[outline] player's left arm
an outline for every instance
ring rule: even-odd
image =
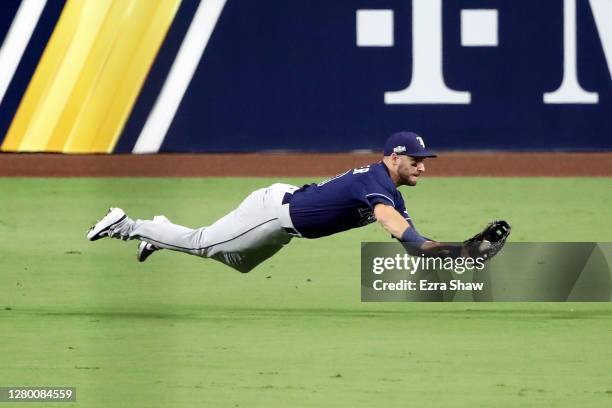
[[[379,223],[390,233],[401,242],[407,244],[408,249],[413,249],[427,256],[434,257],[465,257],[469,256],[467,248],[462,245],[454,245],[433,241],[420,235],[413,225],[398,212],[393,206],[379,203],[374,206],[374,213]]]
[[[407,228],[414,228],[409,223],[393,206],[379,203],[374,206],[374,213],[378,222],[395,238],[400,239]]]

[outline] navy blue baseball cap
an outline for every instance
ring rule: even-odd
[[[394,153],[401,155],[405,155],[413,157],[425,158],[430,157],[437,157],[436,154],[426,148],[423,138],[415,133],[402,131],[394,134],[389,137],[385,143],[384,148],[384,156],[388,156]]]

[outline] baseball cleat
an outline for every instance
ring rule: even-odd
[[[141,241],[138,246],[137,254],[137,258],[139,262],[143,262],[154,252],[160,249],[152,244],[149,243],[144,241]]]
[[[99,221],[88,230],[87,235],[87,239],[91,241],[95,241],[102,238],[109,236],[109,229],[116,225],[120,222],[127,218],[127,216],[123,210],[119,208],[110,208],[107,214]]]

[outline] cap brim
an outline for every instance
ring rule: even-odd
[[[411,154],[405,154],[412,157],[423,158],[436,158],[437,156],[438,155],[433,152],[428,150],[424,150],[417,153]]]

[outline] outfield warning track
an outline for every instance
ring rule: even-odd
[[[299,153],[200,154],[112,155],[75,155],[24,153],[1,153],[0,158],[0,176],[7,177],[216,177],[243,177],[247,176],[268,177],[316,177],[333,175],[349,169],[380,160],[381,154],[363,153],[321,154]],[[426,176],[541,177],[575,177],[612,176],[612,153],[520,153],[480,152],[474,153],[455,152],[440,154],[439,158],[426,160]]]

